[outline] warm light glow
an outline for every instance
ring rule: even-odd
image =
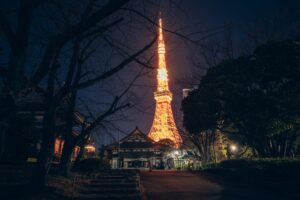
[[[180,156],[180,152],[177,150],[175,150],[174,153],[174,155],[178,156],[179,154]]]
[[[161,81],[168,81],[167,78],[167,72],[166,68],[161,68],[163,69],[158,69],[158,79]]]
[[[235,145],[231,145],[230,147],[232,152],[235,152],[237,150],[237,146]]]
[[[153,124],[149,133],[150,138],[157,142],[164,139],[169,139],[174,142],[175,146],[177,148],[181,145],[182,141],[181,137],[177,129],[174,119],[171,106],[172,94],[169,89],[168,82],[168,74],[166,66],[165,53],[165,45],[163,37],[162,19],[159,19],[159,29],[158,52],[158,59],[157,82],[157,91],[155,92],[156,108],[154,117]]]
[[[89,144],[90,145],[86,145],[85,148],[85,150],[89,153],[94,153],[96,150],[94,146]]]

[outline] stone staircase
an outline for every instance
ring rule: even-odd
[[[140,179],[139,174],[135,171],[115,170],[102,173],[92,178],[89,182],[84,184],[80,186],[78,190],[78,195],[73,199],[80,200],[94,199],[97,200],[119,200],[123,199],[130,200],[141,200],[140,193]]]

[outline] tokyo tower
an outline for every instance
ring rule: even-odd
[[[172,97],[172,93],[169,89],[168,82],[168,72],[166,67],[165,52],[166,54],[162,26],[162,20],[160,17],[159,22],[159,29],[158,52],[158,58],[157,81],[157,89],[155,93],[154,91],[154,95],[156,102],[156,106],[154,118],[153,123],[148,136],[153,140],[157,142],[167,139],[171,140],[174,144],[174,147],[178,148],[182,144],[182,140],[175,123],[171,106]]]

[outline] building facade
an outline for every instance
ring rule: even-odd
[[[164,160],[165,150],[169,148],[162,144],[155,142],[142,132],[136,127],[131,133],[119,141],[112,144],[106,146],[102,148],[102,158],[109,160],[112,169],[119,168],[123,168],[127,169],[134,168],[147,168],[160,169],[168,167],[172,163],[168,163]]]
[[[114,169],[120,168],[125,169],[139,168],[140,169],[198,169],[200,165],[199,161],[196,156],[191,149],[180,148],[180,149],[172,146],[172,143],[168,143],[168,141],[155,142],[145,134],[136,127],[130,134],[123,138],[118,142],[104,146],[100,150],[100,155],[103,160],[110,163],[111,168]]]

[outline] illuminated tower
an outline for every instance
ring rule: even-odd
[[[156,102],[156,106],[154,118],[152,126],[149,133],[149,137],[153,140],[157,142],[161,140],[168,139],[175,143],[175,147],[179,147],[182,142],[182,140],[175,123],[171,106],[172,94],[169,89],[168,82],[168,73],[166,68],[165,53],[165,45],[163,37],[162,26],[162,19],[159,19],[159,29],[158,52],[158,58],[157,81],[157,90],[154,94]]]

